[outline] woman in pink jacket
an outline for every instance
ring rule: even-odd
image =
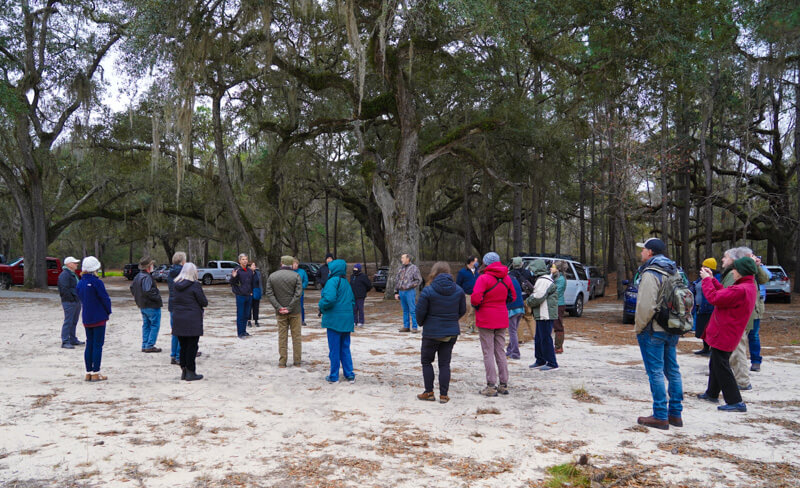
[[[702,337],[710,345],[709,377],[707,389],[704,393],[698,395],[699,399],[717,403],[721,391],[726,404],[717,408],[722,411],[746,412],[746,405],[743,401],[733,372],[730,365],[730,357],[742,338],[757,297],[757,289],[754,285],[754,278],[757,268],[755,261],[747,256],[734,261],[732,272],[736,282],[728,288],[724,288],[713,276],[713,271],[706,267],[701,268],[702,287],[703,295],[715,308]]]
[[[508,395],[508,375],[507,360],[505,354],[505,335],[509,325],[507,303],[512,302],[516,299],[516,293],[511,280],[508,276],[508,269],[500,261],[499,255],[494,252],[489,252],[483,258],[483,262],[486,267],[483,273],[477,279],[470,298],[471,304],[475,310],[475,322],[478,329],[486,373],[487,387],[480,391],[480,394],[493,397],[499,394]],[[497,383],[499,371],[499,384]]]

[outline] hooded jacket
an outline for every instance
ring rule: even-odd
[[[300,298],[303,294],[302,281],[301,276],[289,267],[282,267],[282,268],[270,274],[266,280],[264,291],[264,295],[274,307],[276,311],[283,307],[287,308],[290,314],[297,314],[301,313],[300,304]]]
[[[537,259],[532,262],[531,269],[535,277],[534,290],[530,297],[526,300],[526,304],[531,308],[534,319],[538,321],[555,320],[558,316],[558,298],[557,287],[553,279],[548,272],[546,264],[543,260]]]
[[[329,276],[321,292],[321,298],[319,304],[319,310],[323,314],[321,326],[342,333],[354,332],[354,310],[355,299],[351,288],[345,278],[346,270],[345,260],[337,259],[328,264]]]
[[[77,293],[78,275],[64,265],[62,272],[59,274],[58,281],[58,288],[60,296],[62,302],[78,302],[79,298]]]
[[[77,292],[81,301],[82,309],[82,317],[84,326],[89,325],[105,325],[112,311],[110,298],[104,286],[104,284],[96,275],[89,273],[83,274],[77,286]]]
[[[485,271],[477,279],[470,299],[472,307],[476,308],[475,314],[476,326],[481,328],[492,329],[508,328],[509,322],[507,303],[507,299],[510,295],[511,301],[516,300],[516,293],[512,282],[508,275],[508,269],[501,262],[495,262],[486,267]]]
[[[172,334],[176,336],[187,336],[191,337],[203,335],[203,309],[208,305],[208,301],[203,291],[201,283],[197,281],[182,280],[174,283],[173,287],[172,308]]]
[[[354,270],[351,275],[350,280],[350,284],[355,298],[360,299],[365,298],[372,287],[372,284],[368,277],[363,273],[359,271],[358,272]]]
[[[456,284],[450,274],[440,274],[435,277],[430,284],[423,289],[417,301],[416,308],[416,316],[418,324],[422,326],[422,336],[432,338],[455,336],[460,333],[459,320],[466,312],[466,298],[464,290]]]
[[[707,278],[702,281],[702,288],[705,298],[715,307],[710,320],[702,337],[711,347],[727,352],[731,352],[735,350],[741,340],[753,311],[758,294],[753,276],[745,276],[738,280],[732,285],[726,288],[714,278]]]
[[[559,272],[559,276],[554,279],[556,285],[557,293],[557,302],[558,306],[565,306],[565,294],[567,283],[566,278],[563,273]]]
[[[634,330],[636,334],[640,334],[645,330],[652,320],[659,306],[658,299],[659,290],[664,276],[655,271],[646,269],[652,267],[657,267],[670,274],[678,273],[676,263],[663,255],[656,255],[643,264],[638,271],[641,277],[638,288]],[[653,320],[652,327],[654,332],[667,332]]]
[[[164,305],[156,284],[149,272],[141,270],[134,278],[130,286],[130,289],[137,305],[141,309],[149,309],[160,308]]]

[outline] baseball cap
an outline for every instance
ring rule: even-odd
[[[71,256],[65,258],[64,263],[66,265],[74,263],[79,263],[81,262],[77,259]]]
[[[653,237],[646,240],[646,241],[640,243],[636,243],[637,247],[644,248],[651,250],[655,254],[664,254],[667,249],[665,244],[662,240]]]

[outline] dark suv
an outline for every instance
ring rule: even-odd
[[[139,273],[139,269],[138,264],[131,263],[124,266],[123,272],[123,276],[129,280],[133,280],[135,276]]]
[[[372,283],[375,290],[380,293],[384,292],[387,282],[387,276],[389,271],[389,267],[378,267],[377,271],[373,277]]]
[[[299,269],[303,269],[306,273],[308,277],[308,286],[318,289],[321,288],[318,286],[319,282],[318,279],[319,265],[312,263],[299,263]]]

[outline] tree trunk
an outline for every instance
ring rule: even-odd
[[[528,252],[532,254],[536,254],[538,215],[538,188],[535,186],[531,186],[531,205],[528,210],[529,232],[528,241],[529,247]]]
[[[334,206],[334,220],[333,227],[334,225],[333,236],[333,252],[334,256],[338,258],[338,222],[339,202],[340,201],[336,200]]]
[[[517,184],[514,188],[513,222],[513,250],[514,256],[519,256],[522,252],[522,187]]]
[[[581,170],[579,173],[579,251],[580,261],[583,263],[587,263],[586,242],[585,207],[585,185],[586,163],[586,146],[584,145],[581,157]]]
[[[800,61],[797,62],[797,81],[795,85],[795,116],[794,139],[794,151],[796,167],[796,180],[798,188],[796,189],[797,207],[796,222],[800,222],[800,163],[800,134],[800,105]],[[800,226],[795,227],[795,263],[794,284],[793,288],[795,293],[800,293]]]
[[[464,235],[464,259],[472,254],[472,234],[473,230],[472,229],[470,209],[470,203],[471,185],[472,179],[470,174],[464,172],[464,180],[463,185],[464,195],[462,207]]]

